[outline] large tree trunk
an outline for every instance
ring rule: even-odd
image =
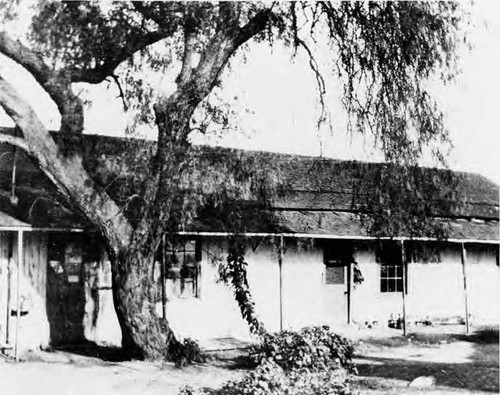
[[[150,164],[149,178],[144,182],[143,198],[146,203],[141,213],[141,220],[134,230],[128,248],[117,253],[113,265],[113,285],[115,306],[122,331],[122,347],[133,356],[149,359],[166,358],[171,348],[180,346],[165,319],[159,317],[156,312],[155,288],[153,282],[153,271],[155,256],[165,233],[176,231],[168,227],[173,224],[170,220],[175,197],[178,196],[180,182],[189,145],[187,141],[189,122],[195,107],[174,95],[156,113],[159,136],[157,151]]]
[[[153,252],[142,251],[139,242],[131,245],[129,250],[117,258],[113,273],[113,292],[116,312],[122,332],[122,347],[126,354],[132,357],[150,359],[161,359],[167,357],[171,346],[176,344],[175,338],[166,320],[159,318],[155,310],[155,300],[151,292],[153,288],[151,272]]]

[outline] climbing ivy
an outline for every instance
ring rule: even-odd
[[[237,301],[242,316],[248,324],[251,332],[256,335],[261,336],[267,333],[262,323],[257,317],[255,310],[255,304],[252,298],[247,277],[247,263],[245,259],[246,248],[245,237],[238,235],[232,235],[228,241],[228,253],[226,261],[219,266],[219,274],[221,281],[231,287],[236,301]]]

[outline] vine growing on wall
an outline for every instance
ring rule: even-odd
[[[248,324],[251,332],[256,335],[261,336],[267,333],[262,323],[257,317],[255,309],[255,304],[252,297],[247,277],[247,263],[245,259],[246,246],[244,237],[237,235],[232,235],[228,241],[228,253],[226,261],[219,266],[219,275],[221,280],[232,289],[235,299],[237,302],[242,316]]]

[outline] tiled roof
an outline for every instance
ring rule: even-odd
[[[355,186],[366,183],[384,169],[384,164],[337,160],[303,156],[202,146],[194,146],[191,151],[187,178],[183,181],[187,187],[194,184],[200,188],[200,193],[207,193],[223,183],[249,183],[248,179],[236,180],[234,176],[238,171],[234,167],[246,166],[271,176],[279,187],[287,193],[278,193],[271,198],[271,207],[267,207],[267,213],[250,211],[245,220],[245,230],[249,232],[277,232],[351,236],[367,235],[366,228],[356,214],[357,206],[353,199]],[[120,204],[137,191],[147,171],[147,163],[154,148],[154,142],[89,135],[70,137],[54,134],[62,150],[82,150],[84,165],[96,181]],[[62,201],[49,182],[24,155],[18,155],[17,193],[20,203],[14,207],[8,198],[11,185],[12,159],[6,154],[12,148],[0,145],[0,209],[11,216],[39,227],[85,227],[90,225]],[[499,193],[497,184],[477,174],[420,168],[420,172],[432,172],[433,176],[441,177],[452,174],[455,184],[455,204],[446,212],[435,211],[436,221],[443,221],[447,224],[450,238],[489,240],[498,240]],[[210,218],[198,218],[190,228],[202,231],[226,231],[224,223]],[[241,199],[251,202],[258,199],[248,188],[242,190]],[[137,209],[130,205],[128,213],[132,220]],[[0,226],[6,226],[1,216]]]

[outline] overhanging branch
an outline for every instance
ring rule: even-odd
[[[224,13],[224,23],[220,23],[216,33],[209,41],[202,53],[198,65],[192,74],[193,76],[193,82],[197,87],[196,91],[197,99],[201,101],[211,90],[216,83],[220,74],[231,57],[239,47],[263,30],[269,21],[272,11],[272,7],[267,8],[259,11],[242,27],[238,27],[238,20],[227,20],[232,14],[224,11],[228,7],[226,3],[221,3],[221,13]]]
[[[18,93],[13,86],[0,76],[0,105],[19,128],[22,132],[24,139],[21,140],[17,137],[0,134],[0,138],[5,142],[20,146],[36,161],[38,166],[70,204],[80,210],[105,236],[114,252],[120,251],[126,248],[129,242],[132,229],[129,223],[116,203],[109,197],[105,191],[100,190],[85,170],[80,156],[75,154],[64,156],[61,152],[48,131],[41,122],[32,108]]]
[[[113,50],[107,53],[105,60],[93,68],[74,68],[69,70],[68,73],[70,76],[71,82],[75,83],[84,82],[82,83],[98,84],[114,74],[117,67],[124,62],[129,59],[137,52],[166,38],[170,37],[175,31],[171,26],[157,31],[145,33],[141,35],[135,35],[129,38],[127,42],[120,47],[117,47]]]
[[[27,152],[29,152],[29,148],[24,139],[19,137],[14,136],[1,133],[0,134],[0,144],[9,144],[13,146],[17,147]]]
[[[14,61],[26,69],[50,96],[57,106],[61,114],[61,130],[80,133],[83,129],[83,105],[79,97],[72,92],[71,85],[71,81],[68,77],[67,73],[57,72],[47,65],[40,56],[25,46],[18,40],[14,40],[5,32],[0,32],[0,52]]]

